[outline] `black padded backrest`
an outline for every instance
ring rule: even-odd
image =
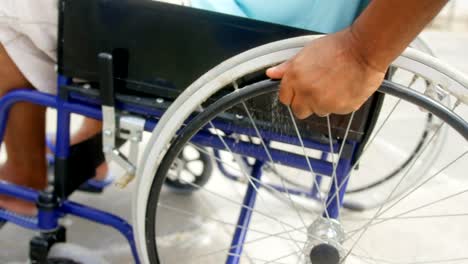
[[[97,69],[97,57],[100,52],[112,53],[115,61],[116,92],[141,96],[154,96],[174,99],[190,84],[213,67],[233,56],[250,49],[270,42],[302,35],[316,34],[306,30],[266,22],[148,0],[60,0],[60,13],[58,53],[58,72],[65,76],[83,79],[97,83],[99,79]],[[376,117],[375,99],[371,99],[355,116],[350,138],[361,139],[369,127],[369,116]],[[264,122],[272,122],[266,117],[271,116],[271,102],[274,98],[255,103],[254,109]],[[313,117],[308,120],[305,128],[311,132],[327,133],[325,119]],[[336,116],[332,118],[333,136],[342,136],[349,116]],[[288,131],[293,135],[295,130]]]
[[[59,72],[65,76],[76,77],[97,82],[97,53],[102,52],[113,53],[119,67],[116,77],[128,80],[123,88],[161,96],[175,97],[183,89],[214,66],[235,55],[254,47],[274,41],[301,35],[312,34],[310,31],[207,11],[148,0],[61,0],[61,26],[59,34]]]

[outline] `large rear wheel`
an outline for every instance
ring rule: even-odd
[[[249,103],[260,98],[274,99],[277,87],[270,83],[260,82],[243,88],[241,77],[285,60],[298,49],[288,49],[247,59],[222,73],[203,80],[205,84],[187,91],[172,106],[179,111],[176,121],[170,108],[156,130],[150,147],[145,155],[147,163],[141,172],[137,213],[137,232],[140,250],[149,261],[156,263],[218,263],[226,260],[250,263],[304,263],[318,257],[314,252],[334,252],[329,250],[318,250],[329,244],[339,252],[340,260],[346,259],[347,263],[427,263],[433,261],[444,263],[462,263],[468,259],[461,250],[443,246],[455,240],[460,247],[466,247],[464,227],[467,181],[458,176],[466,169],[467,139],[466,79],[437,62],[428,63],[423,55],[409,51],[396,62],[395,66],[434,82],[439,100],[389,82],[382,89],[386,100],[374,129],[357,160],[353,160],[349,142],[360,141],[350,130],[355,116],[348,116],[341,132],[332,126],[334,116],[323,119],[326,129],[316,133],[290,115],[289,109],[274,101],[267,103],[277,110],[270,112],[270,118],[277,118],[277,122],[265,122]],[[206,186],[192,186],[199,190],[190,197],[175,197],[161,187],[170,167],[181,150],[188,145],[209,147],[207,154],[244,179],[234,182],[216,173]],[[419,119],[424,126],[428,111],[432,116],[434,124],[419,152],[400,174],[377,192],[361,197],[350,195],[345,197],[345,201],[358,203],[374,199],[375,208],[360,214],[330,210],[340,192],[345,190],[347,180],[367,180],[374,175],[398,164],[411,153],[415,142],[412,131]],[[448,128],[450,149],[444,148],[442,157],[428,166],[421,166],[431,158],[434,143],[444,127]],[[317,189],[313,196],[302,197],[291,183],[291,178],[302,183],[307,180]],[[445,96],[452,98],[449,108],[440,103]],[[174,139],[173,134],[183,126],[187,126]],[[351,161],[348,173],[342,162]],[[289,114],[276,116],[277,111]],[[238,222],[240,210],[244,216]],[[321,186],[317,183],[319,178],[323,178]],[[316,177],[325,174],[333,177]],[[323,152],[333,153],[324,157]],[[139,225],[144,222],[144,230]]]
[[[434,255],[427,253],[414,258],[413,251],[399,254],[394,253],[396,243],[421,247],[422,240],[425,248],[440,247],[454,239],[462,243],[466,242],[460,232],[463,227],[460,214],[464,207],[459,205],[461,185],[451,190],[440,190],[435,194],[420,187],[428,187],[452,168],[466,164],[468,129],[467,123],[448,109],[411,90],[386,84],[382,90],[395,98],[395,108],[402,107],[410,112],[426,114],[420,108],[442,107],[443,113],[432,113],[438,120],[439,125],[452,126],[464,146],[453,153],[456,157],[448,162],[442,162],[443,167],[425,175],[424,182],[404,196],[395,196],[424,152],[417,157],[393,186],[382,191],[388,198],[376,210],[360,215],[341,213],[338,219],[333,220],[325,209],[340,193],[332,188],[317,193],[317,199],[307,200],[294,196],[294,189],[284,181],[276,179],[264,171],[260,175],[261,165],[268,164],[283,175],[314,179],[320,171],[327,171],[314,157],[315,148],[307,147],[312,142],[305,132],[297,131],[297,140],[303,144],[295,145],[264,135],[274,130],[266,130],[253,111],[245,107],[245,123],[240,122],[237,128],[230,124],[229,109],[247,106],[262,97],[274,98],[278,86],[271,82],[262,82],[241,89],[226,96],[207,108],[193,119],[176,138],[162,161],[153,184],[147,211],[147,236],[149,249],[154,249],[152,259],[165,263],[219,263],[229,259],[243,263],[308,263],[310,253],[317,259],[326,259],[321,254],[329,254],[326,250],[315,251],[326,244],[339,251],[340,261],[347,257],[349,263],[381,263],[377,260],[393,263],[409,263],[449,260],[441,257],[447,254],[453,259],[462,259],[462,255],[450,249],[446,251],[441,249]],[[245,180],[234,184],[220,175],[206,186],[190,185],[199,190],[196,197],[180,200],[161,189],[161,183],[181,152],[187,145],[197,147],[190,142],[204,143],[208,146],[236,156],[241,155],[247,159],[255,158],[254,169],[248,172],[233,161],[219,161],[242,174]],[[377,127],[374,137],[370,139],[359,161],[360,165],[370,162],[369,167],[379,170],[378,164],[372,162],[371,146],[382,139],[379,134],[390,127],[383,121]],[[255,133],[253,143],[238,141],[230,133],[226,133],[226,123],[234,130],[242,130],[250,124]],[[328,152],[335,156],[329,164],[333,176],[328,185],[338,184],[338,161],[346,162],[342,148]],[[344,177],[369,177],[354,166]],[[291,114],[288,126],[299,128],[304,121],[295,120]],[[442,227],[448,222],[460,225],[453,233]],[[233,238],[243,233],[247,238],[241,242],[232,244]],[[401,140],[394,138],[386,143],[397,149]],[[252,217],[239,219],[239,212],[244,208]],[[333,146],[341,139],[326,135]],[[453,212],[440,212],[448,206]],[[332,230],[325,223],[336,223]],[[390,244],[382,237],[393,237]],[[322,233],[331,231],[336,232],[336,236]],[[429,140],[437,135],[436,131],[429,135]],[[381,243],[377,251],[373,243]],[[388,121],[393,112],[384,117]],[[417,239],[418,243],[405,243]],[[342,140],[349,141],[348,134]],[[302,163],[294,158],[303,159]],[[280,104],[277,108],[286,108]],[[439,199],[434,198],[443,193]],[[419,219],[422,224],[415,223]],[[463,187],[468,190],[468,184]],[[322,222],[319,226],[317,220]]]

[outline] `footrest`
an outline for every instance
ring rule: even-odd
[[[91,179],[81,185],[78,190],[86,192],[95,193],[100,193],[108,186],[114,181],[114,176],[108,174],[107,178],[103,180],[99,180]]]
[[[66,178],[66,197],[77,190],[94,193],[101,193],[103,189],[112,183],[114,179],[108,176],[105,180],[99,181],[91,179],[95,176],[95,169],[105,161],[105,157],[102,151],[102,134],[100,133],[84,141],[70,147],[70,155],[68,161],[68,166]],[[48,153],[47,158],[48,166],[55,166],[56,161],[54,155]],[[49,136],[46,140],[47,146],[52,152],[55,152],[55,146]],[[121,147],[126,141],[126,140],[118,138],[116,142],[116,147]]]

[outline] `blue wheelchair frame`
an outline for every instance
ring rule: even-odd
[[[34,217],[26,217],[4,210],[0,210],[0,218],[28,229],[37,230],[41,232],[49,232],[55,230],[59,227],[58,220],[67,214],[86,219],[93,222],[109,226],[120,232],[128,240],[136,264],[139,260],[133,235],[132,226],[121,218],[101,210],[68,200],[59,201],[55,207],[45,207],[40,204],[55,199],[51,190],[39,191],[5,182],[0,182],[0,194],[14,197],[38,204],[38,215]],[[27,102],[57,109],[57,126],[55,159],[65,159],[69,156],[70,140],[70,117],[72,113],[100,120],[102,116],[101,109],[99,102],[82,96],[72,96],[66,97],[60,96],[61,86],[69,83],[69,79],[59,76],[59,96],[50,95],[33,90],[18,90],[10,92],[0,99],[0,139],[3,139],[8,117],[9,109],[17,102]],[[259,182],[255,182],[256,187],[249,185],[246,191],[236,230],[232,242],[231,253],[226,263],[238,263],[247,232],[247,227],[252,215],[252,210],[248,209],[254,206],[257,194],[255,188],[261,187]],[[327,214],[332,218],[338,218],[348,180],[347,176],[352,166],[352,157],[340,159],[336,169],[337,185],[332,184],[329,197],[327,199]],[[233,140],[226,139],[226,143],[231,147],[233,152],[252,157],[256,159],[251,176],[260,181],[262,176],[262,165],[269,161],[264,149],[257,145],[245,143],[241,144],[237,143]],[[325,159],[331,150],[329,145],[308,140],[304,140],[305,146],[322,151],[322,159],[309,159],[316,173],[322,175],[332,175],[333,165]],[[308,171],[308,165],[304,157],[278,150],[271,150],[271,156],[283,164]],[[201,131],[193,139],[194,143],[220,150],[224,149],[223,142],[213,134]],[[126,103],[117,103],[117,109],[134,113],[158,116],[162,115],[163,111]],[[307,192],[270,184],[269,186],[281,192],[317,199],[318,190],[314,188]],[[145,131],[152,131],[156,125],[156,121],[146,120]],[[354,155],[358,147],[358,143],[352,142],[346,142],[351,148]],[[222,166],[218,166],[226,176],[235,180],[236,176],[230,174]],[[236,133],[244,133],[251,136],[252,131],[240,127]],[[275,134],[266,131],[266,140],[275,140]],[[337,154],[341,144],[335,143],[332,150]],[[334,195],[336,186],[341,186],[338,199]],[[222,124],[217,124],[218,128],[222,128]]]

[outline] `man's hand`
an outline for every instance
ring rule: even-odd
[[[279,95],[279,100],[286,105],[290,105],[297,118],[303,119],[315,113],[321,117],[331,113],[340,114],[346,114],[356,110],[376,91],[383,80],[387,65],[373,65],[362,55],[350,30],[348,29],[316,40],[309,44],[292,59],[282,64],[267,70],[268,77],[275,79],[282,79]]]
[[[290,105],[297,118],[305,118],[314,113],[322,116],[330,113],[345,114],[358,109],[377,88],[381,84],[387,67],[407,46],[444,6],[449,0],[373,0],[365,10],[349,28],[337,33],[326,36],[311,43],[291,60],[274,68],[268,69],[267,74],[271,79],[282,79],[279,98],[283,104]]]

